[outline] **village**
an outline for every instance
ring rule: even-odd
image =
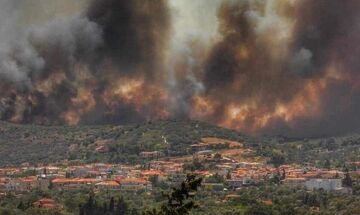
[[[296,187],[303,187],[309,191],[321,189],[330,192],[352,193],[351,187],[344,184],[355,175],[360,175],[360,170],[348,172],[337,169],[323,169],[295,164],[276,166],[267,163],[267,159],[251,156],[252,150],[245,148],[239,143],[216,138],[203,138],[202,143],[191,145],[192,155],[180,157],[162,157],[160,152],[155,151],[149,152],[143,152],[139,154],[145,162],[133,165],[125,164],[116,164],[96,163],[80,165],[71,165],[65,162],[60,164],[31,166],[27,164],[17,167],[0,168],[0,198],[10,193],[17,195],[35,190],[48,191],[49,189],[57,191],[64,191],[82,189],[89,189],[98,192],[116,191],[121,192],[151,192],[159,186],[164,185],[168,187],[174,187],[185,179],[187,174],[191,173],[203,178],[202,191],[223,194],[230,198],[236,197],[236,191],[249,187],[258,186],[265,183],[273,183]],[[57,204],[50,199],[41,199],[34,203],[37,207],[57,207]]]

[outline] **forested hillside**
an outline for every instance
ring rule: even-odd
[[[220,137],[242,141],[248,138],[237,132],[205,123],[196,121],[184,120],[179,121],[175,120],[169,120],[165,121],[151,121],[141,124],[125,126],[100,125],[96,126],[79,126],[75,127],[63,126],[48,126],[22,125],[0,122],[0,166],[21,164],[25,162],[36,163],[46,163],[64,160],[80,160],[83,162],[136,162],[139,158],[138,156],[141,151],[150,151],[157,150],[164,154],[177,155],[184,155],[187,151],[188,145],[198,142],[201,137],[209,136]],[[96,150],[100,147],[105,150]]]

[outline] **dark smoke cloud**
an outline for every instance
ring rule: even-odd
[[[223,38],[219,43],[215,45],[208,60],[204,79],[206,84],[207,96],[214,100],[220,100],[216,117],[209,119],[217,122],[226,121],[227,116],[225,111],[231,103],[246,104],[253,100],[256,104],[252,114],[247,114],[242,127],[251,127],[260,115],[276,110],[278,104],[285,104],[298,94],[302,92],[309,81],[320,81],[326,78],[326,88],[319,96],[321,111],[314,117],[299,117],[290,122],[285,121],[282,117],[272,117],[269,124],[259,129],[257,133],[284,133],[292,135],[324,135],[347,132],[355,130],[360,126],[358,110],[360,104],[358,78],[358,64],[355,59],[359,51],[360,34],[358,9],[360,8],[360,2],[355,0],[346,1],[326,0],[314,1],[313,0],[298,1],[295,5],[287,5],[289,14],[278,11],[278,15],[295,20],[296,22],[288,47],[289,51],[286,56],[279,59],[273,57],[274,50],[268,46],[269,42],[264,43],[261,41],[268,39],[273,40],[270,30],[264,39],[251,22],[254,11],[260,11],[258,15],[263,16],[266,8],[251,1],[231,1],[231,3],[224,3],[220,9],[219,14]],[[251,57],[238,60],[238,51],[241,46],[247,46],[251,53]],[[339,66],[339,77],[327,77],[328,68],[334,64]]]
[[[48,15],[25,22],[24,17],[43,11],[49,6],[42,0],[38,0],[35,7],[24,0],[3,0],[0,4],[0,119],[22,123],[59,124],[130,123],[161,117],[195,118],[256,134],[326,135],[353,131],[359,127],[360,89],[359,71],[360,39],[360,0],[280,0],[257,1],[247,0],[201,1],[192,4],[190,0],[178,2],[162,0],[83,0],[80,7],[67,15],[53,16]],[[200,8],[196,18],[206,17],[197,23],[189,24],[194,11],[193,4]],[[217,10],[217,17],[208,14],[206,7]],[[174,12],[172,6],[181,7],[182,11]],[[71,8],[71,4],[63,3]]]
[[[92,0],[86,10],[67,17],[58,17],[42,24],[26,25],[18,26],[20,16],[25,12],[27,5],[26,1],[1,1],[1,11],[2,19],[0,45],[0,75],[2,79],[0,87],[5,89],[0,92],[1,100],[0,115],[1,119],[29,123],[52,124],[64,123],[64,113],[74,108],[80,109],[89,101],[82,101],[74,106],[82,89],[87,89],[95,99],[97,104],[92,112],[102,111],[103,114],[85,114],[84,119],[80,116],[80,122],[120,122],[137,121],[143,118],[132,105],[124,104],[120,100],[117,105],[117,111],[110,113],[109,107],[104,103],[102,96],[106,91],[110,91],[109,86],[122,76],[142,76],[150,80],[161,79],[161,61],[165,44],[168,39],[169,21],[168,13],[165,1],[138,1]]]
[[[161,48],[166,46],[168,39],[169,24],[170,26],[169,14],[165,0],[147,0],[143,1],[139,0],[131,1],[105,0],[94,0],[86,14],[90,20],[102,27],[103,33],[104,45],[98,50],[101,60],[109,60],[117,66],[121,68],[118,72],[130,73],[134,73],[142,66],[146,67],[146,74],[149,78],[153,77],[162,66],[160,62],[164,58],[164,54]],[[143,71],[144,67],[139,69]]]

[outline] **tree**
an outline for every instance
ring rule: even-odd
[[[214,156],[214,158],[217,162],[218,161],[222,159],[222,157],[220,153],[216,153]]]
[[[132,208],[129,213],[129,215],[140,215],[137,209],[136,208]]]
[[[183,168],[186,170],[194,171],[197,170],[203,170],[204,168],[204,166],[199,159],[200,158],[195,157],[192,161],[191,163],[185,163]]]
[[[250,207],[245,211],[245,215],[270,215],[274,214],[274,213],[271,207],[267,206],[263,204],[255,204]]]
[[[346,171],[345,176],[343,180],[343,184],[348,187],[352,187],[353,183],[350,175],[348,171],[347,173]]]
[[[228,171],[226,177],[226,179],[230,180],[231,178],[231,173],[232,172]]]
[[[282,152],[274,150],[271,154],[270,157],[270,163],[272,163],[275,167],[279,167],[280,165],[284,164],[286,159],[284,154]]]
[[[115,207],[114,201],[114,197],[112,197],[109,204],[109,211],[112,212],[114,211],[114,205]]]
[[[22,201],[21,201],[17,207],[19,209],[23,211],[26,209],[26,208]]]
[[[117,204],[116,213],[114,214],[119,215],[124,215],[126,214],[128,209],[128,205],[127,204],[123,198],[124,197],[120,197]]]
[[[193,209],[197,207],[197,206],[193,200],[194,194],[198,189],[201,186],[202,178],[198,178],[194,175],[188,173],[186,180],[182,182],[179,188],[173,188],[173,191],[169,194],[163,195],[167,198],[167,202],[162,205],[159,210],[155,209],[149,210],[143,213],[145,215],[187,215]]]
[[[324,163],[324,168],[329,169],[331,168],[331,163],[329,159],[326,159]]]
[[[106,214],[108,210],[108,208],[106,202],[103,203],[103,208],[102,209],[104,210],[102,210],[104,214]]]
[[[80,208],[79,214],[82,215],[90,215],[94,214],[94,201],[92,196],[91,194],[87,202],[82,206]]]

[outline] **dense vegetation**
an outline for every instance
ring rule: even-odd
[[[138,215],[142,214],[151,215],[176,215],[192,214],[201,215],[306,215],[310,214],[325,215],[351,215],[360,214],[360,192],[356,192],[352,195],[346,194],[325,192],[321,190],[310,192],[298,187],[288,187],[283,185],[267,184],[263,184],[257,187],[248,187],[232,193],[231,198],[224,192],[200,190],[196,194],[191,192],[197,188],[199,182],[194,180],[190,183],[185,183],[185,186],[180,186],[173,190],[157,188],[150,195],[146,192],[129,193],[127,192],[116,192],[112,191],[95,193],[90,190],[78,190],[62,192],[56,191],[51,191],[43,192],[37,191],[19,196],[7,195],[0,203],[0,215],[111,215]],[[64,206],[60,209],[38,209],[30,204],[42,197],[51,197]],[[169,193],[169,195],[164,195],[164,193]]]
[[[360,134],[349,134],[346,135],[335,137],[313,138],[295,139],[283,137],[259,138],[252,140],[251,145],[257,150],[255,150],[259,156],[264,156],[270,158],[269,162],[278,165],[289,163],[295,163],[303,165],[314,165],[323,168],[342,168],[345,163],[352,161],[360,161]],[[351,170],[355,170],[352,166],[347,164],[347,167]]]
[[[182,155],[188,153],[188,145],[198,142],[201,137],[212,136],[221,137],[241,141],[247,138],[237,132],[205,123],[196,121],[184,120],[179,121],[175,120],[168,120],[162,121],[149,122],[137,125],[121,126],[102,125],[98,126],[80,126],[76,127],[62,126],[50,126],[50,127],[31,125],[22,125],[0,122],[0,166],[11,165],[17,165],[24,162],[41,163],[47,163],[65,160],[78,160],[82,162],[128,162],[133,163],[139,161],[139,153],[142,151],[151,151],[155,150],[160,151],[165,155]],[[107,152],[99,152],[95,149],[102,145],[107,147]]]
[[[142,124],[123,126],[105,125],[68,127],[70,126],[50,126],[22,125],[0,122],[0,166],[13,165],[18,165],[25,162],[40,163],[47,163],[67,160],[85,162],[135,163],[140,162],[139,155],[140,151],[151,151],[156,150],[162,152],[164,156],[183,155],[189,153],[189,145],[200,141],[201,137],[212,136],[225,138],[242,142],[254,148],[258,155],[270,158],[269,162],[278,165],[285,163],[311,164],[320,167],[339,167],[348,161],[360,160],[360,134],[352,134],[336,137],[304,139],[294,139],[283,137],[265,137],[251,138],[235,131],[219,127],[202,122],[187,120],[161,120],[159,121],[150,121]],[[101,146],[106,146],[106,152],[99,152],[95,149]]]

